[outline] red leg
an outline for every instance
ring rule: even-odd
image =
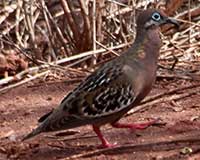
[[[95,133],[96,133],[100,140],[101,140],[102,144],[100,147],[103,148],[108,148],[116,146],[113,144],[111,144],[106,140],[101,132],[99,127],[93,125],[93,129]]]
[[[138,129],[144,129],[157,122],[157,119],[153,120],[148,122],[142,123],[126,124],[122,124],[118,122],[116,122],[112,124],[111,125],[116,128],[123,128]]]

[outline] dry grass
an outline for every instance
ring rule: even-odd
[[[159,77],[166,78],[170,77],[197,80],[199,80],[200,42],[200,1],[184,0],[164,1],[150,2],[143,0],[139,1],[133,0],[60,0],[53,0],[49,1],[41,0],[35,0],[31,1],[23,0],[14,0],[12,1],[4,0],[0,2],[0,83],[0,92],[28,82],[42,76],[46,78],[52,72],[58,75],[63,74],[69,78],[73,78],[71,75],[77,74],[77,77],[81,73],[100,64],[121,53],[133,41],[135,33],[135,20],[138,12],[144,9],[153,7],[162,9],[169,15],[176,18],[181,23],[181,27],[179,31],[168,27],[162,28],[162,36],[164,44],[161,50]],[[75,74],[65,74],[67,69],[74,67],[69,73],[73,72]]]

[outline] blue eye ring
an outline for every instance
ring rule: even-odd
[[[159,21],[161,19],[161,15],[158,13],[156,12],[152,14],[152,19],[156,21]]]

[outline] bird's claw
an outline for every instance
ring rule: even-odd
[[[113,148],[117,146],[117,143],[116,142],[112,144],[110,143],[102,144],[98,146],[96,147],[100,149],[105,148]]]

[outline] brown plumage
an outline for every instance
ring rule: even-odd
[[[149,122],[142,124],[121,124],[117,122],[120,118],[132,108],[136,106],[150,91],[155,80],[156,76],[157,61],[161,44],[161,40],[159,34],[159,26],[166,23],[170,23],[178,25],[176,21],[167,17],[162,13],[157,10],[149,9],[139,14],[137,21],[137,30],[135,42],[132,45],[127,51],[120,56],[103,65],[88,77],[76,88],[64,98],[58,108],[40,118],[39,122],[42,122],[39,126],[24,138],[24,140],[32,137],[42,132],[54,131],[73,128],[88,124],[92,125],[94,130],[102,142],[103,147],[108,147],[113,146],[108,143],[101,133],[99,127],[109,122],[114,127],[121,128],[128,128],[139,129],[144,128],[153,123],[154,122]]]

